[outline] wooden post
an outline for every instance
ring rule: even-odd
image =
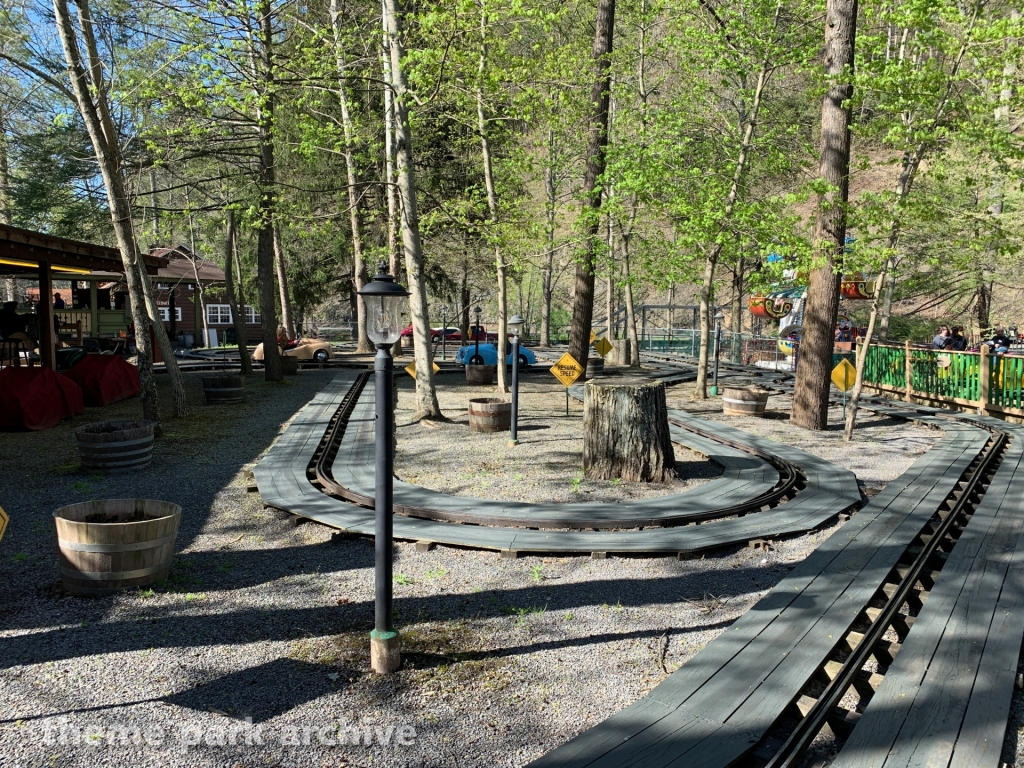
[[[98,318],[98,299],[97,280],[93,277],[89,282],[90,308],[90,323],[89,332],[91,337],[97,338],[99,333]]]
[[[988,415],[988,405],[990,388],[991,370],[991,347],[987,344],[982,344],[980,348],[979,357],[979,395],[978,410],[980,415]]]
[[[83,344],[83,327],[81,317],[76,322],[77,344],[80,348]]]
[[[664,383],[636,377],[625,377],[617,379],[597,379],[587,383],[584,405],[584,436],[583,467],[586,478],[608,480],[619,478],[628,482],[666,482],[675,476],[675,456],[669,433]]]
[[[911,344],[909,339],[905,341],[905,400],[908,402],[913,402],[912,394],[913,392],[913,368]]]
[[[46,262],[39,262],[39,287],[40,297],[37,309],[39,337],[39,348],[42,367],[55,368],[54,330],[52,302],[53,286],[50,264]]]

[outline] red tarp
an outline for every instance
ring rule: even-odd
[[[7,367],[0,371],[0,428],[40,430],[55,427],[63,418],[69,418],[84,411],[82,390],[76,383],[49,368],[33,368]]]
[[[89,406],[104,406],[114,402],[139,395],[141,391],[139,376],[136,367],[128,363],[120,355],[111,355],[89,354],[71,367],[65,375],[80,386],[83,392],[85,404]]]

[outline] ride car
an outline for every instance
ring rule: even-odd
[[[479,354],[483,359],[483,365],[497,365],[497,348],[495,344],[487,343],[480,343],[479,348]],[[477,352],[477,344],[471,344],[460,347],[456,356],[456,362],[461,365],[466,365]],[[537,363],[537,359],[533,352],[527,348],[520,345],[519,352],[519,365],[524,368]],[[513,359],[510,345],[506,360],[506,365],[511,365]]]
[[[317,362],[325,362],[335,357],[329,342],[322,339],[299,338],[291,347],[282,350],[279,345],[279,350],[284,356],[293,357],[302,360],[311,360]],[[261,361],[265,358],[262,342],[254,349],[253,360]]]

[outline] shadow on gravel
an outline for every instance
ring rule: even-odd
[[[196,647],[329,636],[348,631],[369,631],[373,624],[373,601],[353,602],[337,605],[337,596],[325,596],[325,605],[317,608],[243,611],[204,615],[178,615],[182,604],[154,605],[146,619],[50,629],[4,639],[0,669],[67,659],[165,647],[189,646]],[[584,583],[557,583],[555,579],[518,589],[494,590],[471,593],[448,593],[419,597],[395,596],[395,616],[399,627],[416,623],[576,609],[586,606],[640,607],[651,604],[699,600],[709,594],[721,597],[758,591],[777,582],[779,576],[758,568],[747,567],[716,571],[687,573],[677,576],[636,581],[600,580]],[[372,543],[364,547],[372,555]],[[597,638],[585,642],[604,642]]]

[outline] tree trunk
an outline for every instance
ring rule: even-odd
[[[83,61],[76,30],[66,0],[54,0],[55,18],[67,65],[77,108],[87,128],[103,179],[115,235],[122,258],[130,300],[130,309],[136,333],[137,357],[142,393],[143,417],[148,420],[159,421],[158,397],[152,366],[153,356],[150,337],[150,321],[153,320],[154,335],[164,355],[166,368],[172,383],[175,417],[187,416],[187,407],[182,378],[153,297],[152,285],[139,259],[139,252],[132,225],[133,219],[130,203],[124,184],[120,140],[109,111],[102,65],[96,44],[87,0],[81,0],[77,3],[82,35],[88,55],[88,69]]]
[[[486,192],[491,228],[490,235],[493,241],[498,292],[498,322],[496,346],[497,354],[497,391],[502,394],[509,391],[509,369],[504,363],[508,354],[507,321],[508,294],[507,289],[507,272],[498,232],[499,214],[493,171],[492,157],[485,115],[482,83],[486,74],[487,58],[486,29],[486,12],[482,4],[480,24],[481,44],[478,68],[478,81],[476,91],[476,105]]]
[[[273,231],[274,260],[280,301],[282,322],[290,338],[297,338],[287,277],[287,265],[283,247],[279,223],[274,223]]]
[[[276,204],[276,173],[273,141],[275,100],[273,86],[274,74],[272,53],[273,35],[270,0],[259,0],[257,7],[260,23],[259,72],[254,73],[265,89],[257,113],[259,149],[259,227],[257,241],[257,272],[266,381],[283,381],[283,376],[277,342],[277,310],[275,294],[275,266],[274,219]]]
[[[580,364],[585,365],[588,355],[594,308],[594,262],[600,223],[601,191],[598,186],[599,180],[605,169],[611,80],[611,57],[614,33],[615,0],[598,0],[593,54],[595,73],[590,99],[589,129],[586,168],[582,192],[584,200],[582,216],[583,224],[583,251],[576,267],[574,292],[568,353]]]
[[[630,482],[667,482],[676,476],[674,452],[669,432],[664,383],[641,378],[626,377],[615,380],[592,380],[585,385],[583,466],[585,477],[594,480],[610,480],[618,478]]]
[[[247,336],[244,300],[239,302],[240,292],[236,292],[234,274],[235,255],[237,235],[234,210],[228,208],[227,215],[227,231],[225,245],[225,284],[239,352],[241,369],[241,375],[246,376],[252,374],[252,368],[247,347]],[[238,281],[241,282],[241,274]]]
[[[414,357],[416,364],[416,419],[444,419],[436,395],[434,374],[432,368],[432,352],[423,259],[420,240],[416,192],[413,165],[412,134],[408,110],[409,93],[405,74],[402,68],[403,49],[396,0],[384,0],[384,26],[387,38],[390,69],[390,89],[393,93],[393,101],[396,135],[396,174],[400,209],[402,237],[413,327]]]
[[[344,154],[347,174],[347,193],[354,265],[353,269],[356,291],[361,290],[369,281],[368,271],[363,257],[361,215],[361,196],[357,189],[358,171],[354,143],[354,131],[348,104],[346,72],[342,35],[342,20],[338,0],[330,0],[330,10],[335,47],[336,64],[339,84],[339,101],[345,144]],[[367,334],[365,301],[357,294],[356,301],[357,335],[357,353],[372,353],[374,349]]]
[[[206,340],[206,344],[209,345],[209,331],[204,292],[199,276],[197,260],[195,251],[192,251],[189,259],[191,263],[195,280],[195,295],[198,300],[198,309],[201,319],[203,333]],[[175,318],[171,317],[172,323]]]
[[[808,288],[791,420],[795,425],[812,430],[825,430],[827,423],[835,323],[837,318],[846,228],[846,207],[848,199],[850,142],[850,99],[853,93],[852,83],[857,12],[857,0],[827,0],[824,65],[826,75],[831,78],[844,77],[830,86],[822,103],[820,177],[830,186],[829,191],[819,195],[815,221],[814,244],[819,267],[811,271]]]
[[[3,110],[3,104],[0,102],[0,223],[10,225],[10,205],[8,192],[10,188],[9,167],[7,148],[7,131],[5,114]],[[0,283],[3,289],[2,300],[5,302],[16,301],[16,286],[14,278],[2,277]]]
[[[550,325],[553,284],[553,274],[555,242],[556,185],[554,171],[554,132],[549,128],[548,137],[548,156],[545,171],[546,215],[546,251],[543,260],[541,290],[541,312],[540,345],[546,347],[551,346],[551,329]]]

